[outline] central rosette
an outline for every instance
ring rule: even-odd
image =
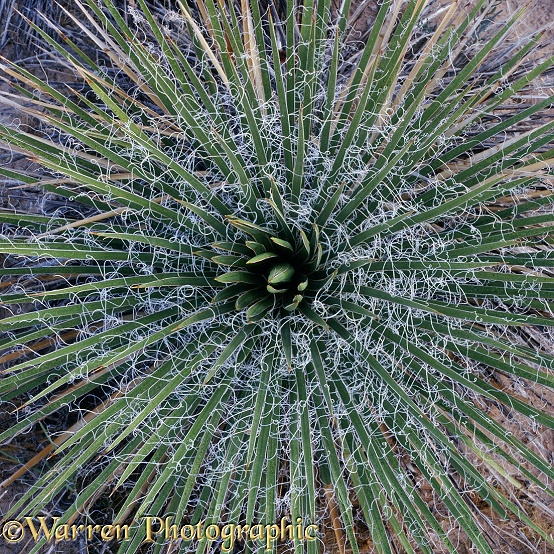
[[[236,309],[245,310],[249,321],[257,321],[273,310],[312,312],[309,306],[309,300],[330,278],[320,267],[324,251],[319,241],[319,230],[316,224],[307,232],[302,229],[291,229],[288,225],[279,230],[267,229],[242,219],[228,216],[228,222],[238,233],[235,241],[223,241],[212,244],[214,250],[198,252],[220,266],[226,266],[227,271],[215,278],[217,282],[227,285],[214,297],[213,302],[226,301],[236,296]]]

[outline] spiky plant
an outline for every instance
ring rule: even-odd
[[[53,0],[0,0],[0,51],[10,42],[28,58],[33,58],[36,53],[33,48],[37,34],[26,22],[26,18],[30,18],[34,24],[48,31],[50,27],[42,25],[47,20],[54,23],[59,28],[63,28],[64,4]],[[172,4],[172,0],[149,0],[147,4],[150,10],[156,14],[162,13]],[[133,0],[116,0],[113,5],[124,9],[135,4]],[[64,28],[64,33],[70,33],[71,29]],[[71,9],[71,5],[66,2],[65,7]]]
[[[519,107],[516,96],[552,65],[553,58],[533,64],[528,57],[540,37],[504,52],[501,47],[518,16],[489,30],[491,2],[478,0],[465,10],[455,2],[434,17],[425,0],[383,1],[367,41],[358,49],[347,32],[350,2],[288,0],[286,4],[196,0],[158,22],[140,0],[129,23],[109,0],[88,0],[81,19],[68,14],[112,64],[97,62],[68,39],[65,47],[42,35],[86,83],[85,89],[63,91],[6,62],[2,67],[19,91],[3,98],[40,122],[40,130],[1,126],[3,144],[40,164],[44,171],[35,175],[2,168],[10,183],[44,189],[43,211],[4,210],[2,306],[13,311],[1,323],[4,370],[0,390],[13,419],[0,437],[4,444],[31,430],[62,423],[40,452],[3,483],[9,485],[32,467],[44,471],[5,517],[60,515],[57,524],[99,521],[97,504],[109,508],[108,523],[133,523],[129,540],[116,542],[120,552],[137,552],[145,535],[141,517],[173,515],[176,522],[272,524],[283,518],[319,525],[318,541],[293,539],[295,551],[319,552],[327,525],[340,551],[358,552],[357,538],[369,533],[371,552],[456,552],[460,540],[480,553],[497,554],[518,540],[529,550],[554,541],[538,521],[553,493],[551,459],[507,422],[514,418],[526,432],[538,433],[554,423],[544,391],[552,385],[552,234],[552,120],[535,121],[552,97]],[[155,548],[198,552],[231,547],[230,540],[166,541],[160,534]],[[234,545],[235,552],[265,550],[265,543],[249,538]],[[503,537],[501,520],[513,519],[526,532]],[[59,514],[51,506],[68,488],[74,491],[70,504]],[[546,337],[540,346],[525,343],[526,331]]]

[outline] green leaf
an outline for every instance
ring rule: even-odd
[[[224,284],[231,283],[257,284],[261,284],[261,279],[258,275],[245,271],[230,271],[215,278],[216,281]]]
[[[255,288],[257,289],[249,290],[244,292],[237,298],[235,306],[237,310],[241,310],[246,308],[252,304],[256,302],[265,296],[262,288]]]
[[[265,252],[261,254],[259,254],[251,258],[245,263],[250,264],[256,264],[264,262],[270,259],[278,257],[277,256],[277,255],[271,252]]]
[[[282,248],[285,251],[292,253],[294,252],[294,249],[291,243],[285,240],[281,239],[277,237],[271,237],[270,240],[275,244]]]
[[[268,278],[268,283],[272,285],[276,285],[290,282],[295,272],[294,267],[289,263],[284,262],[274,265],[270,271]]]
[[[284,296],[283,306],[286,311],[294,311],[299,305],[303,301],[303,296],[300,294],[296,294],[294,295],[289,293]]]
[[[274,305],[274,298],[271,296],[267,296],[252,305],[247,309],[246,314],[248,321],[251,322],[259,321]]]

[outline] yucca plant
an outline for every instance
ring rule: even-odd
[[[83,17],[68,16],[110,61],[98,62],[65,36],[65,46],[41,34],[87,86],[63,91],[6,61],[1,68],[18,92],[2,98],[41,124],[34,131],[14,125],[0,127],[5,148],[25,154],[44,169],[36,174],[2,168],[7,183],[45,190],[42,210],[3,210],[2,306],[12,314],[0,322],[3,371],[0,390],[11,419],[0,437],[5,444],[58,418],[66,423],[2,486],[7,487],[31,469],[42,472],[4,518],[58,515],[57,526],[78,523],[130,523],[130,537],[110,543],[118,551],[277,551],[280,541],[248,537],[183,540],[157,535],[146,545],[142,517],[172,515],[175,523],[271,525],[282,520],[318,526],[317,540],[292,537],[293,551],[359,551],[362,536],[367,552],[458,553],[460,543],[487,554],[550,548],[554,541],[538,515],[550,517],[552,460],[508,420],[532,434],[554,425],[546,391],[554,384],[552,346],[553,252],[552,176],[554,120],[539,121],[554,99],[549,96],[521,106],[517,100],[554,61],[528,61],[540,38],[506,48],[506,37],[521,13],[504,24],[490,26],[492,3],[482,0],[433,12],[425,0],[383,1],[366,42],[357,46],[349,33],[350,2],[287,0],[286,4],[196,0],[156,20],[143,0],[137,0],[129,23],[110,0],[75,2]],[[61,512],[52,503],[71,490],[70,501]],[[46,539],[42,536],[30,551],[37,552]]]
[[[64,33],[71,34],[77,27],[70,25],[64,28],[63,23],[69,23],[64,16],[64,7],[71,10],[73,6],[69,3],[60,3],[55,0],[0,0],[0,51],[8,44],[14,47],[18,56],[25,57],[28,64],[31,60],[36,61],[35,57],[37,53],[34,49],[37,34],[25,18],[31,19],[34,24],[44,30],[49,31],[55,36],[54,28],[43,24],[47,21],[54,24],[59,29],[63,29]],[[147,5],[151,12],[157,15],[162,15],[173,2],[169,0],[148,0]],[[113,5],[125,10],[134,4],[133,0],[116,0]],[[79,37],[77,32],[72,38],[77,41]],[[123,16],[129,18],[131,14],[127,13]]]

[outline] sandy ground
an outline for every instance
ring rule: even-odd
[[[508,13],[513,13],[522,8],[526,8],[526,12],[518,26],[518,32],[524,35],[533,33],[544,28],[547,29],[546,34],[549,38],[554,36],[554,0],[533,0],[529,1],[517,0],[504,0],[504,10]]]

